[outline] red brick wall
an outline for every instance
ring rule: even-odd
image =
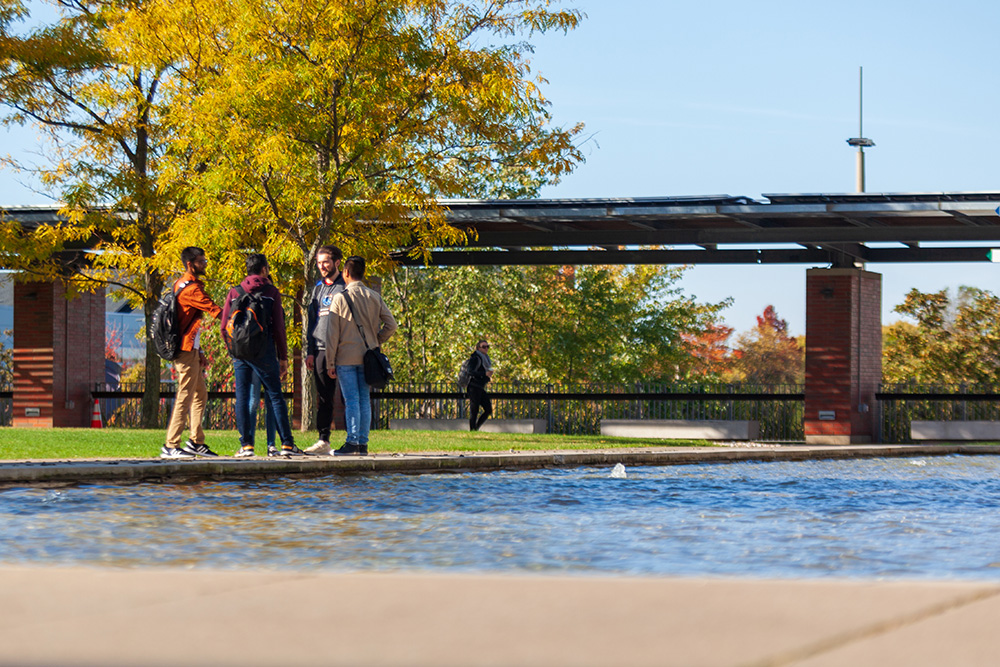
[[[806,441],[818,444],[845,444],[871,442],[875,432],[875,410],[874,395],[881,377],[881,275],[857,269],[812,269],[807,272],[805,426]],[[820,420],[820,411],[834,411],[835,419]]]
[[[16,283],[14,289],[13,366],[13,426],[52,426],[53,358],[53,285],[46,283]]]
[[[61,283],[26,283],[16,285],[14,297],[14,383],[13,418],[15,426],[89,426],[91,413],[90,391],[94,383],[104,380],[105,311],[103,291],[67,300]]]

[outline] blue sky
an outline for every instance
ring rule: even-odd
[[[586,147],[587,162],[560,184],[543,190],[544,197],[597,197],[731,194],[757,198],[766,193],[834,193],[855,191],[855,151],[845,141],[858,133],[858,67],[864,66],[864,134],[877,144],[866,152],[867,192],[997,191],[1000,185],[993,163],[1000,154],[1000,73],[1000,3],[959,0],[955,2],[841,0],[835,3],[702,1],[582,0],[564,5],[580,8],[588,18],[568,36],[547,36],[537,41],[534,68],[550,81],[545,89],[556,123],[585,122],[593,140]],[[684,289],[705,301],[736,299],[724,318],[740,332],[752,327],[765,306],[772,303],[794,333],[804,333],[805,265],[782,267],[695,267],[684,277]],[[883,275],[883,321],[901,319],[890,311],[911,287],[929,291],[966,284],[997,292],[1000,264],[870,264],[865,268]]]
[[[562,3],[588,14],[579,28],[567,35],[535,36],[534,69],[550,81],[544,88],[557,124],[587,123],[586,162],[560,184],[543,190],[542,197],[643,197],[726,194],[758,198],[767,193],[833,193],[854,191],[855,151],[844,142],[858,132],[858,66],[864,66],[865,92],[864,134],[877,144],[866,152],[868,192],[996,191],[1000,186],[992,161],[1000,154],[1000,129],[995,119],[1000,105],[1000,3],[964,0],[950,2],[845,0],[836,3],[633,0],[581,0]],[[687,273],[681,286],[702,301],[736,300],[723,316],[738,332],[750,329],[766,305],[773,304],[795,334],[804,333],[805,265],[782,267],[696,267]],[[1000,264],[892,265],[869,264],[867,269],[883,274],[883,321],[899,319],[891,310],[913,286],[925,292],[967,284],[997,292]],[[8,205],[48,204],[9,173],[0,171],[0,203]],[[7,152],[21,153],[32,148],[34,131],[3,132]]]

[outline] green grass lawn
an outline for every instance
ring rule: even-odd
[[[706,446],[712,444],[706,441],[676,441],[588,436],[498,434],[477,432],[391,431],[373,431],[369,445],[371,453],[468,452],[550,450],[584,450],[662,446]],[[49,429],[0,427],[0,460],[116,458],[157,458],[165,436],[164,430],[67,428]],[[233,430],[206,432],[206,444],[220,455],[232,456],[238,448],[238,438]],[[302,433],[295,431],[296,443],[304,448],[314,443],[315,433]],[[263,430],[258,430],[257,453],[264,456],[267,447]],[[334,448],[343,441],[343,432],[334,434],[332,441]]]

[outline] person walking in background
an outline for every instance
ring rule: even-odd
[[[346,443],[332,453],[335,455],[367,455],[371,417],[370,388],[365,380],[363,362],[366,347],[381,347],[397,329],[397,323],[379,294],[362,283],[365,273],[365,259],[353,255],[344,262],[344,278],[347,288],[334,296],[330,309],[328,332],[326,342],[328,373],[331,378],[337,378],[345,405]]]
[[[179,329],[181,336],[180,352],[173,362],[177,379],[175,400],[166,436],[166,442],[160,452],[160,458],[171,459],[193,458],[197,456],[213,457],[218,455],[205,444],[205,436],[202,423],[207,400],[207,385],[204,371],[207,361],[200,348],[200,325],[205,314],[217,319],[222,311],[206,292],[202,278],[206,273],[208,261],[202,248],[196,247],[185,247],[180,254],[186,272],[172,286],[177,298]],[[190,437],[182,446],[181,438],[186,426],[190,429]]]
[[[233,313],[235,302],[244,295],[256,295],[263,304],[262,310],[268,314],[255,318],[265,329],[266,340],[258,354],[252,358],[233,358],[236,401],[236,423],[240,438],[240,447],[236,457],[253,457],[256,423],[251,423],[249,412],[250,391],[254,373],[259,376],[270,414],[274,415],[277,432],[281,440],[281,449],[268,449],[268,456],[300,456],[304,454],[294,443],[281,381],[287,375],[287,346],[284,313],[279,292],[269,280],[270,272],[266,257],[259,253],[250,253],[246,259],[246,277],[239,286],[229,290],[222,312],[221,323],[224,340],[232,355],[232,342],[227,325]]]
[[[324,245],[317,251],[316,263],[321,277],[314,287],[308,311],[307,330],[307,355],[305,362],[308,369],[312,370],[316,388],[316,423],[318,434],[318,441],[304,451],[310,454],[329,454],[331,450],[330,443],[330,432],[333,427],[334,413],[334,402],[337,380],[328,373],[333,364],[328,358],[326,344],[330,307],[334,296],[344,290],[345,282],[341,274],[342,254],[340,249],[332,245]]]
[[[470,431],[478,431],[492,413],[491,399],[486,390],[486,386],[491,380],[493,373],[493,368],[489,353],[490,344],[485,340],[479,340],[470,358],[470,377],[468,389],[468,394],[470,401]],[[482,415],[478,416],[481,408]]]

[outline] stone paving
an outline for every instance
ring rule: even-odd
[[[932,582],[801,581],[373,573],[265,572],[187,570],[4,567],[0,569],[0,666],[294,666],[298,665],[505,666],[794,666],[907,667],[995,665],[1000,655],[1000,584]]]

